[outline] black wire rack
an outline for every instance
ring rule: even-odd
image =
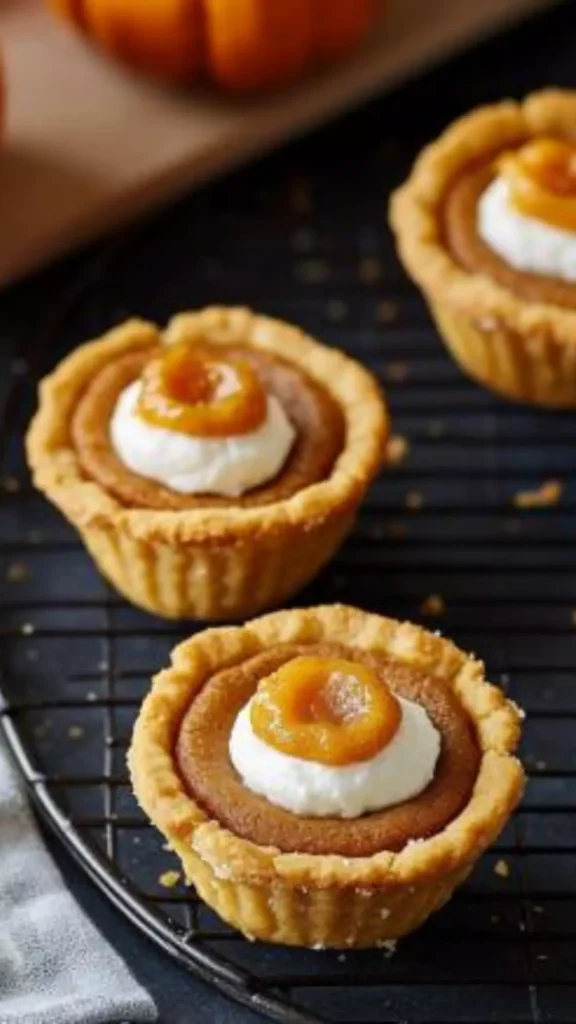
[[[457,109],[451,84],[458,73],[463,107],[486,95],[478,74],[490,59],[495,91],[523,90],[529,82],[509,78],[510,39],[523,44],[528,65],[576,26],[575,12],[565,9],[433,78],[434,103],[426,107],[431,80],[384,101],[234,178],[205,190],[63,270],[3,301],[0,324],[5,361],[0,379],[1,488],[0,519],[0,592],[3,670],[0,721],[39,811],[114,904],[182,965],[272,1020],[302,1024],[316,1022],[540,1022],[576,1020],[576,685],[576,415],[547,413],[506,404],[464,379],[440,345],[421,299],[402,274],[382,218],[385,194],[401,179],[420,143]],[[452,903],[393,953],[287,950],[244,941],[182,885],[166,888],[164,873],[178,867],[136,805],[127,780],[125,757],[133,721],[152,674],[165,664],[172,646],[198,625],[166,623],[126,605],[100,578],[72,530],[32,489],[24,463],[22,437],[34,405],[37,379],[74,345],[135,311],[163,322],[175,311],[212,302],[242,302],[297,322],[373,366],[388,391],[396,432],[410,441],[406,458],[376,481],[352,537],[318,581],[297,599],[300,604],[338,600],[426,623],[486,658],[490,676],[527,709],[523,756],[532,778],[523,805],[499,841]],[[559,503],[543,509],[519,510],[514,496],[554,478],[562,485]],[[394,141],[381,141],[382,124],[396,125]],[[27,325],[34,319],[42,324],[33,339]],[[407,129],[424,109],[419,130]]]

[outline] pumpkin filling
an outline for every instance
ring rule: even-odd
[[[183,781],[194,799],[220,824],[242,838],[287,852],[367,857],[383,850],[398,851],[409,842],[435,835],[459,814],[470,798],[479,767],[480,754],[472,723],[451,690],[440,681],[400,663],[332,643],[312,645],[280,645],[210,677],[185,714],[177,737],[175,755]],[[427,786],[405,801],[354,817],[297,814],[251,790],[233,764],[231,738],[242,715],[249,715],[253,733],[277,755],[313,771],[364,771],[398,743],[402,731],[401,716],[409,701],[440,739]],[[409,758],[417,760],[418,750],[410,749]]]
[[[576,146],[559,140],[542,139],[518,145],[517,149],[487,154],[485,158],[465,168],[450,186],[445,196],[441,213],[444,244],[455,260],[466,271],[485,275],[525,301],[555,305],[576,310],[576,282],[573,278],[576,264]],[[521,229],[527,225],[532,234],[527,236],[526,251],[530,242],[540,257],[538,271],[514,265],[484,239],[479,230],[479,208],[495,182],[506,189],[507,205],[512,214],[525,218]],[[549,268],[543,266],[542,255],[547,244],[553,261],[557,257],[559,244],[567,248],[570,271],[565,277]],[[538,229],[546,235],[540,246],[533,232]],[[518,234],[515,245],[522,256],[522,235]],[[506,219],[506,208],[501,223]]]
[[[344,415],[330,393],[295,365],[262,350],[243,346],[177,345],[168,350],[154,346],[126,354],[106,365],[89,383],[78,404],[71,423],[71,438],[83,471],[126,506],[163,510],[176,510],[217,506],[260,506],[284,500],[308,486],[328,477],[345,443]],[[231,440],[248,444],[266,422],[266,411],[273,400],[293,438],[288,454],[272,478],[233,497],[203,489],[200,493],[182,493],[129,467],[118,454],[110,433],[116,411],[128,388],[141,382],[133,413],[147,427],[160,428],[173,436],[213,445],[219,443],[226,449]]]

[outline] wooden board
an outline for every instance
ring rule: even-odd
[[[8,81],[8,136],[0,166],[0,284],[4,284],[70,247],[116,225],[154,204],[217,174],[374,93],[396,83],[475,38],[546,4],[546,0],[389,0],[388,16],[364,47],[345,63],[313,78],[284,94],[258,100],[232,101],[202,89],[179,94],[143,80],[108,61],[51,18],[38,0],[0,0],[0,38],[5,51]]]

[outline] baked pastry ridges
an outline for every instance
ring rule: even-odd
[[[245,310],[214,308],[173,317],[162,338],[168,344],[199,338],[218,344],[246,343],[276,353],[299,365],[332,392],[343,413],[346,425],[345,445],[330,475],[287,499],[259,508],[201,508],[180,512],[126,508],[81,471],[68,434],[70,417],[86,383],[105,361],[156,344],[160,336],[154,325],[134,319],[68,356],[40,386],[40,406],[27,436],[27,451],[35,483],[78,528],[90,552],[111,582],[133,602],[167,617],[240,618],[279,603],[308,581],[335,551],[347,533],[367,487],[383,462],[388,428],[387,413],[374,378],[358,364],[341,353],[324,347],[290,325]]]
[[[470,273],[459,266],[443,243],[440,212],[446,189],[462,169],[492,153],[519,146],[534,136],[572,136],[576,109],[576,93],[557,89],[546,89],[528,96],[523,102],[507,101],[479,108],[459,119],[420,154],[407,181],[393,195],[389,212],[401,258],[410,274],[424,292],[443,336],[457,361],[477,379],[512,398],[552,406],[576,405],[576,311],[547,303],[527,302],[482,273]]]
[[[343,606],[329,606],[312,609],[273,613],[237,629],[209,629],[176,648],[170,668],[158,674],[138,720],[128,761],[138,801],[181,858],[188,879],[195,884],[201,896],[231,923],[254,936],[272,941],[307,945],[348,946],[371,945],[409,932],[447,899],[486,847],[497,837],[521,796],[525,774],[513,753],[520,735],[520,714],[498,689],[485,682],[482,664],[459,651],[452,643],[408,623],[399,623]],[[343,642],[391,656],[441,677],[451,686],[475,724],[483,759],[471,800],[458,817],[434,837],[409,844],[397,854],[386,852],[363,858],[285,853],[244,840],[219,827],[187,794],[174,762],[173,747],[177,728],[197,689],[211,672],[244,659],[274,643],[310,643],[336,637]]]

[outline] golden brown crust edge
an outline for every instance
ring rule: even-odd
[[[320,345],[297,328],[241,308],[212,307],[201,311],[181,314],[172,319],[162,336],[154,325],[135,319],[80,347],[66,359],[41,383],[39,407],[26,438],[27,453],[35,483],[79,529],[106,529],[146,543],[224,545],[262,536],[279,537],[300,527],[304,532],[334,517],[339,518],[354,510],[383,460],[388,427],[386,407],[373,376],[339,351]],[[271,351],[296,363],[328,389],[343,410],[346,423],[346,444],[329,478],[306,488],[287,500],[256,509],[196,509],[185,512],[167,512],[125,508],[95,483],[84,479],[69,437],[69,417],[88,378],[106,360],[161,340],[169,345],[183,339],[205,338],[216,344],[246,343]]]
[[[441,903],[486,847],[497,837],[520,798],[524,782],[523,768],[513,755],[520,736],[520,713],[502,692],[485,681],[482,664],[464,654],[450,642],[407,623],[402,623],[339,605],[302,610],[278,612],[250,622],[243,627],[206,630],[174,649],[171,667],[158,675],[143,705],[136,725],[128,759],[135,792],[143,809],[182,857],[186,870],[212,905],[219,904],[214,892],[219,884],[254,887],[262,897],[261,887],[280,887],[286,901],[295,890],[313,892],[335,888],[392,894],[407,887],[419,887],[429,914],[437,898]],[[270,644],[318,642],[333,639],[410,663],[447,681],[476,725],[482,760],[476,784],[468,805],[446,829],[430,839],[407,845],[401,852],[356,859],[284,853],[239,839],[210,820],[185,790],[171,750],[182,717],[194,694],[212,672],[266,649]],[[221,913],[246,930],[246,921],[217,906]],[[291,941],[290,930],[277,929],[276,941]],[[414,926],[393,922],[397,934]],[[207,870],[211,876],[208,888],[201,882]],[[414,921],[419,916],[409,907]]]

